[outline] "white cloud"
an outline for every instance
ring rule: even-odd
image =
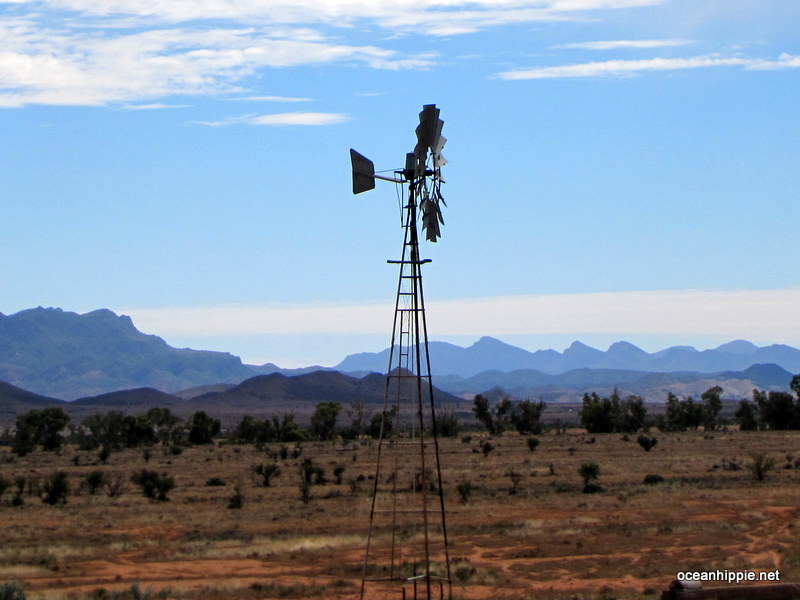
[[[563,44],[554,46],[552,48],[569,49],[608,50],[619,49],[646,49],[664,47],[670,47],[688,45],[694,43],[690,40],[674,39],[664,39],[662,40],[625,40],[603,41],[595,41]]]
[[[312,126],[316,126],[336,124],[349,120],[349,116],[339,113],[303,112],[290,112],[288,113],[282,113],[262,115],[249,115],[211,122],[198,122],[199,124],[216,127],[240,124],[272,126],[285,126],[289,125]]]
[[[756,61],[746,67],[751,70],[777,70],[789,68],[800,68],[800,55],[793,55],[786,53],[782,53],[776,61],[768,61],[764,60]]]
[[[262,69],[335,62],[356,62],[380,69],[424,68],[432,64],[432,56],[400,57],[396,52],[372,46],[356,46],[318,41],[305,30],[242,28],[200,30],[173,28],[130,32],[44,28],[29,18],[0,20],[0,107],[13,107],[28,104],[79,105],[102,105],[121,102],[129,103],[175,95],[236,93],[244,79]]]
[[[394,31],[414,31],[436,35],[452,35],[504,23],[565,20],[577,14],[603,10],[614,10],[662,4],[668,0],[394,0],[390,2],[377,2],[373,0],[223,0],[172,0],[165,2],[154,0],[43,0],[29,3],[53,10],[69,11],[85,17],[117,20],[124,17],[171,23],[194,21],[200,18],[208,20],[228,20],[234,22],[281,24],[299,24],[322,23],[338,27],[351,26],[357,22],[372,22],[382,28]]]
[[[287,103],[306,102],[311,101],[312,98],[276,96],[269,95],[267,96],[252,96],[236,98],[231,98],[231,100],[241,101],[264,102],[283,102]]]
[[[124,110],[136,111],[141,110],[156,110],[167,109],[186,108],[190,105],[174,105],[159,103],[151,103],[149,104],[131,104],[122,106],[121,109]]]
[[[800,321],[796,317],[796,308],[800,303],[800,289],[747,291],[673,290],[480,298],[427,303],[430,336],[565,334],[591,334],[703,336],[800,341]],[[333,304],[187,307],[125,310],[143,330],[166,336],[224,336],[337,334],[341,335],[388,334],[393,305],[386,303],[366,304]]]
[[[738,57],[701,56],[686,58],[656,58],[633,60],[613,60],[525,69],[501,72],[496,77],[506,80],[544,79],[592,77],[619,77],[630,76],[649,71],[666,71],[716,67],[727,67],[736,66],[751,70],[783,69],[800,67],[800,57],[783,54],[777,61]]]

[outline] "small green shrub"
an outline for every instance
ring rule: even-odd
[[[764,481],[767,472],[774,468],[775,460],[764,453],[751,453],[751,463],[749,466],[757,481]]]
[[[106,476],[105,487],[107,496],[111,498],[120,496],[125,490],[125,477],[121,474],[117,473],[112,476]]]
[[[301,479],[310,485],[311,484],[324,485],[327,481],[325,474],[325,470],[320,466],[315,464],[311,458],[304,459],[300,465],[300,471]]]
[[[334,480],[337,485],[341,485],[344,472],[345,472],[345,466],[337,465],[333,470]]]
[[[26,600],[26,595],[24,590],[20,584],[16,582],[7,582],[0,585],[0,600]]]
[[[458,484],[457,489],[461,502],[465,504],[469,501],[471,495],[473,490],[475,489],[469,480],[465,480]]]
[[[519,488],[522,478],[522,474],[510,468],[505,474],[511,481],[512,487],[509,491],[509,495],[514,495],[518,492]]]
[[[600,469],[599,464],[592,462],[586,462],[581,465],[578,471],[584,483],[583,490],[582,488],[583,493],[595,493],[602,491],[602,487],[592,481],[595,480],[599,477]]]
[[[253,467],[253,472],[262,478],[262,483],[265,487],[269,487],[273,478],[277,477],[281,474],[281,470],[278,464],[274,461],[266,464],[259,464]]]
[[[227,506],[228,509],[241,509],[243,506],[245,497],[244,494],[244,486],[242,481],[238,480],[234,485],[234,493],[229,499]]]
[[[539,439],[533,437],[529,437],[528,439],[527,437],[527,444],[528,448],[531,452],[535,451],[540,443]]]
[[[604,491],[604,488],[598,483],[594,482],[590,482],[583,485],[582,493],[590,494],[597,493]]]
[[[663,482],[664,478],[658,474],[649,474],[644,477],[643,482],[646,485],[655,485]]]
[[[484,456],[484,457],[488,457],[489,455],[495,448],[488,440],[481,442],[481,450]]]
[[[42,498],[43,502],[50,505],[54,505],[58,503],[66,503],[67,496],[70,490],[66,472],[58,471],[51,474],[45,481],[43,485],[43,490],[44,494]]]
[[[644,435],[638,435],[637,442],[647,453],[657,444],[657,439],[654,437],[642,434]]]
[[[305,504],[308,504],[310,500],[310,495],[311,485],[308,481],[302,480],[299,487],[302,502]]]
[[[169,492],[175,487],[174,479],[164,474],[161,475],[154,471],[144,469],[134,473],[131,477],[132,482],[141,487],[143,494],[148,498],[159,501],[167,501]]]
[[[88,486],[90,495],[94,495],[106,482],[106,477],[104,471],[97,469],[99,470],[94,470],[87,474],[84,479],[86,485]]]

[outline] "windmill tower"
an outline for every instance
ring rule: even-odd
[[[435,105],[425,105],[419,116],[420,122],[416,129],[417,143],[413,152],[406,155],[405,168],[394,172],[395,177],[376,175],[373,162],[351,149],[354,195],[372,189],[377,178],[408,186],[407,202],[403,207],[404,238],[400,260],[387,261],[399,266],[399,273],[390,354],[372,494],[360,596],[360,600],[386,599],[401,600],[442,600],[453,596],[433,386],[431,376],[421,266],[431,261],[420,258],[417,222],[419,215],[426,239],[434,243],[439,237],[442,220],[441,167],[447,162],[440,153],[446,141],[441,135],[443,122]]]

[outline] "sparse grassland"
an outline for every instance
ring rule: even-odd
[[[0,475],[9,483],[0,499],[0,582],[20,582],[31,600],[158,597],[226,600],[257,598],[357,598],[366,530],[376,442],[349,442],[305,442],[298,457],[290,453],[273,458],[280,447],[257,450],[251,445],[197,446],[176,455],[157,451],[146,464],[140,450],[114,451],[103,465],[95,453],[64,447],[59,454],[35,452],[19,458],[0,447]],[[678,571],[722,569],[781,570],[781,581],[800,580],[800,432],[691,432],[658,434],[658,444],[648,452],[619,434],[585,434],[573,429],[562,434],[542,433],[534,453],[525,438],[515,433],[440,440],[456,598],[656,598]],[[132,474],[146,468],[175,481],[166,501],[149,500],[131,480]],[[299,491],[301,466],[307,458],[330,474],[343,465],[343,476],[310,486],[307,504]],[[602,491],[584,495],[579,470],[586,462],[599,465]],[[65,472],[69,492],[53,505],[40,500],[56,472]],[[760,482],[748,466],[758,454],[775,462]],[[253,466],[274,461],[281,471],[266,484]],[[110,494],[106,482],[90,490],[89,475],[122,487]],[[242,496],[240,508],[228,508],[237,481]],[[467,501],[460,501],[458,485],[471,483]],[[488,440],[494,449],[485,455],[481,445]],[[15,481],[25,478],[22,494]],[[213,477],[225,485],[209,485]]]

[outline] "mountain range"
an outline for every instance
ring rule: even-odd
[[[800,350],[786,345],[773,345],[761,347],[744,340],[736,340],[708,350],[699,351],[691,346],[675,346],[653,353],[649,353],[625,341],[614,343],[605,352],[575,341],[563,353],[550,349],[531,352],[490,337],[483,337],[467,348],[443,342],[430,342],[431,366],[434,375],[455,375],[466,378],[491,370],[505,372],[529,369],[552,375],[579,369],[606,369],[648,372],[687,372],[709,373],[744,370],[755,364],[775,364],[790,372],[800,372]],[[389,348],[380,352],[351,354],[333,368],[344,372],[372,371],[384,372],[388,363]]]
[[[5,408],[5,398],[17,398],[21,392],[34,394],[41,402],[87,398],[121,390],[158,389],[180,400],[205,398],[216,402],[242,400],[245,390],[230,391],[253,377],[275,375],[269,394],[290,402],[303,396],[337,400],[335,390],[345,388],[324,384],[315,390],[304,377],[321,371],[337,371],[354,376],[342,398],[366,394],[368,374],[385,372],[389,350],[349,355],[334,368],[281,369],[274,364],[248,365],[230,353],[171,348],[162,338],[138,331],[129,317],[102,309],[83,314],[41,307],[6,316],[0,313],[0,380],[12,387],[0,389],[0,400]],[[666,391],[694,393],[702,387],[726,381],[731,393],[748,395],[754,386],[770,389],[787,387],[793,373],[800,372],[800,350],[784,345],[760,347],[741,339],[701,352],[688,346],[677,346],[650,354],[627,342],[617,342],[604,352],[576,341],[562,353],[554,350],[528,351],[485,336],[467,348],[443,342],[431,342],[430,351],[435,385],[453,394],[472,394],[499,386],[518,396],[543,395],[558,400],[595,389],[599,392],[619,387],[625,391],[659,399]],[[291,377],[298,378],[291,393],[287,391]],[[318,395],[327,388],[330,398]]]

